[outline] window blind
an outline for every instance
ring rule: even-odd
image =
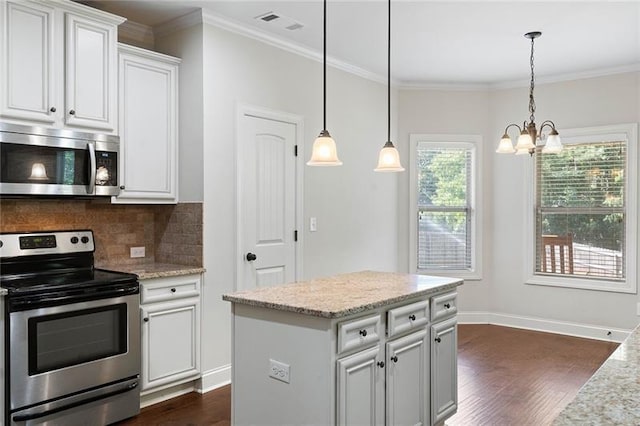
[[[539,148],[536,154],[536,274],[556,274],[589,278],[623,280],[625,276],[626,185],[625,170],[627,159],[627,148],[626,141],[567,144],[560,154],[542,154]]]
[[[472,207],[471,200],[472,150],[467,148],[436,148],[425,144],[418,144],[416,160],[418,173],[417,246],[417,266],[419,270],[472,270],[471,242]]]

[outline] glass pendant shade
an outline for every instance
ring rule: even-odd
[[[499,145],[496,151],[498,153],[512,154],[512,153],[516,152],[515,147],[514,149],[513,144],[511,138],[505,133],[502,137],[499,143]]]
[[[379,172],[400,172],[406,170],[402,167],[399,156],[399,153],[395,147],[392,142],[387,142],[381,150],[379,154],[378,164],[374,171]]]
[[[335,140],[334,141],[327,130],[323,130],[313,143],[311,159],[305,164],[312,166],[338,166],[344,164],[338,159]]]
[[[37,163],[33,163],[30,177],[27,179],[32,180],[48,180],[48,178],[44,164],[36,162]]]
[[[535,146],[531,137],[527,131],[523,130],[519,136],[517,141],[516,148],[515,146],[516,151],[533,149],[536,147]]]
[[[557,153],[561,152],[563,148],[560,137],[555,129],[554,129],[547,138],[546,143],[542,150],[543,153]]]

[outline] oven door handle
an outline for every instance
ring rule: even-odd
[[[139,382],[137,380],[129,384],[124,388],[89,398],[81,400],[75,402],[39,412],[21,415],[15,415],[12,419],[15,423],[28,421],[40,418],[63,411],[69,409],[92,402],[104,399],[128,392],[132,391],[138,387]]]
[[[96,175],[96,169],[97,165],[96,160],[95,143],[92,141],[87,143],[87,148],[89,152],[90,163],[89,168],[89,182],[87,192],[89,195],[93,195],[95,193]]]

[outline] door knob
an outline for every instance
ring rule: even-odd
[[[246,260],[249,261],[255,261],[257,258],[256,254],[250,252],[246,254]]]

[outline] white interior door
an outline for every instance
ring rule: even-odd
[[[296,281],[296,140],[296,124],[242,113],[239,125],[239,144],[238,153],[240,210],[238,227],[241,262],[239,282],[240,289],[251,289]]]

